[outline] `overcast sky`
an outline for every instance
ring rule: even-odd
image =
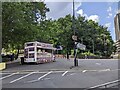
[[[115,41],[114,23],[114,16],[116,15],[118,8],[118,3],[116,2],[75,2],[75,15],[78,16],[76,15],[81,15],[86,17],[86,19],[90,20],[90,19],[94,21],[99,23],[99,25],[103,25],[109,28],[107,29],[109,30],[114,41]],[[72,14],[73,9],[72,11],[73,6],[72,8],[72,2],[45,2],[47,6],[50,10],[51,11],[47,13],[47,18],[57,19],[61,17],[63,17],[69,14],[73,15]]]

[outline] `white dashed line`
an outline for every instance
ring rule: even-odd
[[[73,74],[69,74],[71,75],[75,75],[77,73],[71,73]]]
[[[13,73],[9,75],[5,76],[1,78],[0,79],[1,80],[12,76],[19,73],[18,71],[17,73]]]
[[[120,69],[112,69],[114,70],[111,69],[110,71],[119,71]]]
[[[64,71],[52,71],[55,73],[66,72]]]
[[[96,63],[96,65],[101,65],[101,63]]]
[[[104,69],[102,70],[97,71],[100,72],[110,71],[110,69]]]
[[[38,79],[35,80],[27,81],[27,83],[31,83],[39,81]]]
[[[29,76],[33,74],[34,73],[36,72],[32,72],[28,74],[19,78],[12,81],[9,83],[13,83],[24,78]]]
[[[62,75],[62,76],[66,76],[64,75],[68,73],[68,71],[65,71]]]
[[[84,70],[82,72],[84,73],[88,70]]]

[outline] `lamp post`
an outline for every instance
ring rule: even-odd
[[[76,47],[77,43],[75,41],[77,40],[77,36],[74,36],[76,35],[75,28],[75,12],[74,8],[75,8],[74,4],[74,0],[73,1],[73,19],[72,26],[73,24],[72,28],[73,26],[74,35],[73,36],[76,38],[73,38],[74,42],[74,66],[78,66],[78,62],[76,58],[77,56],[77,51]]]
[[[75,12],[74,8],[75,8],[74,4],[74,0],[73,1],[73,26],[74,36],[75,34],[75,25],[74,27],[75,21]],[[74,41],[75,41],[75,40],[74,39]]]

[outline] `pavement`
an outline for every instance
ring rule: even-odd
[[[22,65],[19,63],[16,67],[16,65],[10,68],[8,68],[4,70],[0,73],[2,76],[0,79],[1,81],[2,79],[2,87],[5,88],[87,88],[92,87],[117,80],[118,80],[118,73],[120,69],[118,67],[119,60],[105,60],[107,59],[101,60],[102,59],[96,60],[92,60],[94,59],[88,60],[78,59],[79,65],[78,67],[73,67],[74,63],[73,59],[70,59],[70,60],[58,58],[56,61],[57,62],[53,62],[42,64],[34,65],[32,64]]]
[[[0,71],[3,71],[4,69],[14,67],[19,65],[20,63],[20,59],[17,59],[17,60],[5,62],[0,62]]]

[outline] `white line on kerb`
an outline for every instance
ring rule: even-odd
[[[104,70],[100,70],[97,72],[101,72],[112,71],[110,69],[102,69]]]
[[[11,83],[13,83],[26,77],[27,77],[32,74],[36,72],[32,72],[26,75],[16,79],[10,82]]]
[[[71,75],[75,75],[77,73],[71,73],[73,74],[69,74]]]
[[[66,76],[64,75],[68,73],[68,71],[65,71],[62,75],[62,76]]]
[[[38,78],[38,80],[39,80],[52,73],[54,71],[51,71]]]
[[[9,75],[5,76],[1,78],[0,79],[1,80],[12,76],[19,73],[18,71],[17,73],[13,73]]]
[[[102,84],[91,87],[89,88],[95,88],[106,85],[112,83],[114,83],[120,81],[120,80],[116,80],[114,81],[113,81]]]

